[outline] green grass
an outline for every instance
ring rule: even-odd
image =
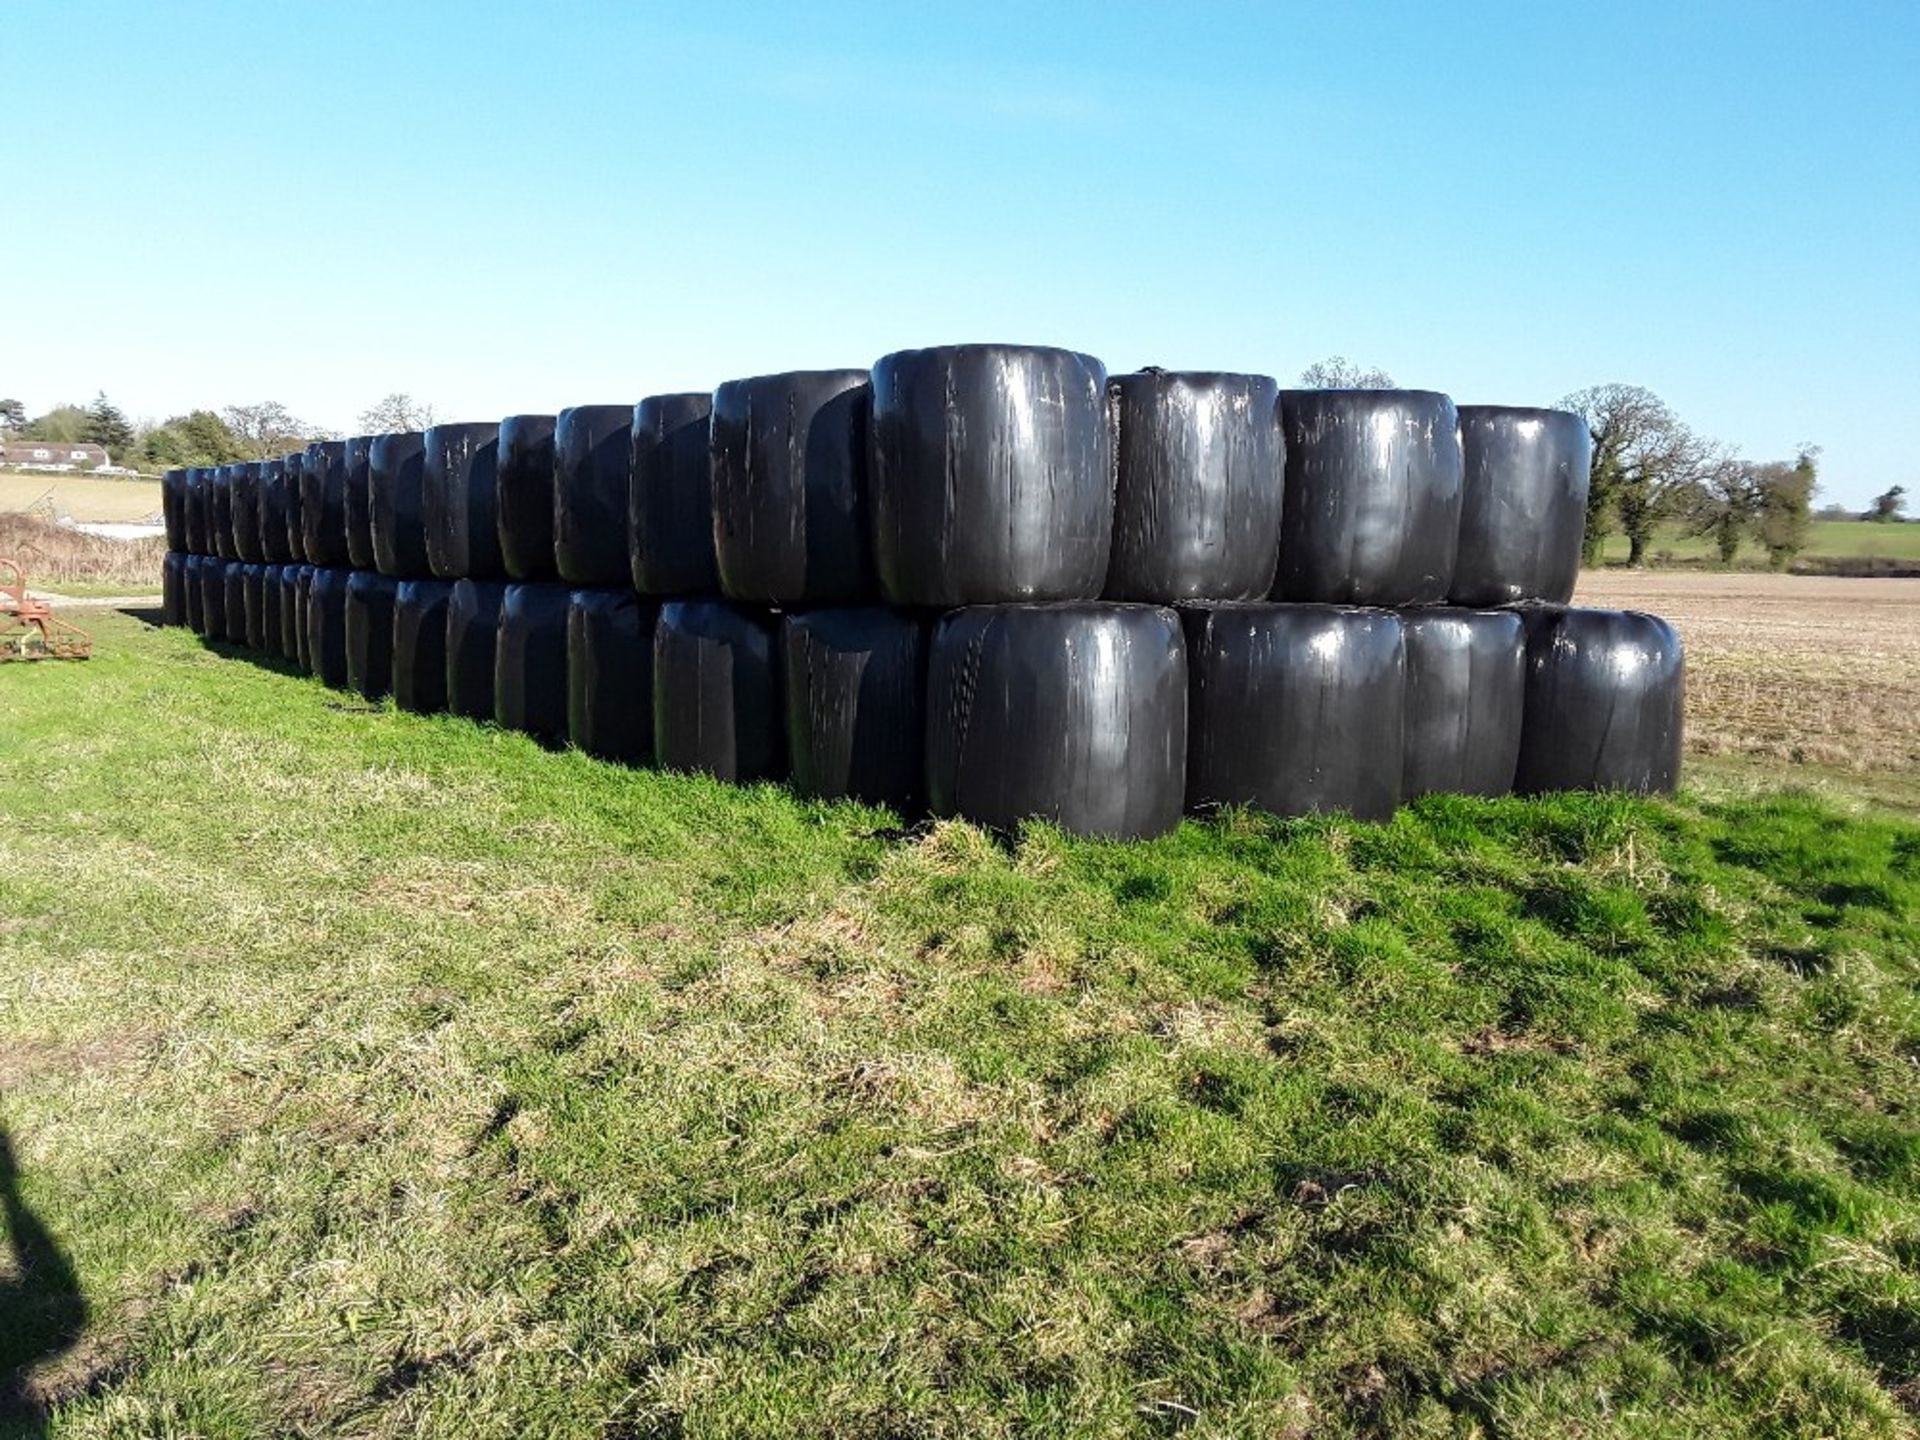
[[[59,1354],[57,1266],[41,1264],[0,1337],[60,1435],[1911,1435],[1920,1392],[1920,827],[1869,809],[1721,784],[1677,800],[1426,801],[1384,826],[1230,816],[1143,846],[1071,842],[1040,826],[1004,846],[959,823],[901,834],[887,813],[594,764],[470,724],[396,714],[113,617],[93,662],[0,672],[0,1125],[12,1133],[22,1202],[69,1255],[91,1319]]]
[[[1884,524],[1860,521],[1815,521],[1799,561],[1808,564],[1822,560],[1920,560],[1920,523]],[[1679,527],[1662,526],[1649,548],[1649,559],[1657,561],[1668,555],[1674,560],[1700,563],[1717,560],[1711,538],[1685,534]],[[1602,562],[1620,565],[1626,561],[1630,547],[1624,533],[1609,534],[1603,546]],[[1744,542],[1735,563],[1740,566],[1764,567],[1765,554],[1756,544]]]

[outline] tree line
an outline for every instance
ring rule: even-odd
[[[265,459],[299,450],[315,440],[340,438],[336,432],[301,419],[278,401],[195,410],[158,422],[133,421],[102,392],[88,405],[60,404],[31,417],[20,400],[0,398],[0,439],[98,444],[114,465],[157,470]],[[360,434],[423,429],[435,422],[434,408],[396,391],[359,414]]]

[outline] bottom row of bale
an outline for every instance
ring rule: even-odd
[[[1138,838],[1166,832],[1186,810],[1238,803],[1286,815],[1331,809],[1373,819],[1424,793],[1496,794],[1574,789],[1672,790],[1681,758],[1683,663],[1680,641],[1666,621],[1640,613],[1569,608],[1388,610],[1308,604],[1224,603],[1179,606],[1071,603],[969,607],[934,618],[877,606],[778,613],[709,600],[651,603],[624,589],[392,578],[367,570],[245,563],[169,553],[164,604],[167,621],[292,663],[330,684],[416,712],[468,715],[618,762],[706,772],[731,781],[789,779],[799,792],[965,817],[995,828],[1042,816],[1075,833]]]

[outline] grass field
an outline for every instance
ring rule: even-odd
[[[161,488],[159,480],[0,470],[0,513],[24,510],[50,496],[56,512],[81,522],[142,522],[158,516],[161,510]]]
[[[1816,565],[1823,561],[1892,561],[1920,563],[1920,523],[1877,524],[1868,522],[1815,520],[1799,564]],[[1687,535],[1676,527],[1663,527],[1650,547],[1648,559],[1655,564],[1678,563],[1701,564],[1718,563],[1713,543],[1708,537]],[[1624,564],[1630,551],[1626,536],[1617,533],[1607,537],[1601,556],[1606,564]],[[1764,569],[1764,551],[1747,542],[1735,559],[1738,566]]]
[[[19,1169],[5,1224],[34,1267],[0,1272],[0,1370],[26,1365],[9,1403],[16,1433],[72,1435],[1911,1435],[1920,1401],[1920,828],[1875,811],[1713,782],[1677,800],[1426,801],[1384,826],[1231,816],[1137,847],[1072,842],[1038,826],[1005,847],[959,823],[902,833],[887,813],[602,766],[466,723],[399,715],[113,616],[92,663],[0,671],[0,1117]]]

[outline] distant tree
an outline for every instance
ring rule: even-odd
[[[435,412],[432,405],[415,401],[408,393],[396,392],[386,396],[358,417],[361,431],[366,434],[399,433],[427,429],[435,423]]]
[[[1817,446],[1803,446],[1793,462],[1774,462],[1756,467],[1753,472],[1756,489],[1756,532],[1774,570],[1785,570],[1806,544],[1812,521],[1812,498],[1817,489]]]
[[[1831,502],[1817,508],[1814,513],[1816,519],[1824,521],[1853,521],[1868,518],[1850,510],[1843,505]]]
[[[196,410],[184,416],[173,417],[146,433],[141,440],[141,456],[151,465],[161,468],[216,465],[247,458],[242,442],[219,415],[207,410]]]
[[[133,427],[124,414],[103,392],[98,392],[95,400],[86,410],[87,422],[83,440],[102,446],[116,463],[130,455],[136,437]]]
[[[1307,367],[1300,375],[1299,386],[1304,389],[1391,389],[1396,383],[1391,376],[1377,368],[1365,368],[1343,356],[1336,355]]]
[[[297,418],[282,404],[276,401],[264,401],[256,404],[225,407],[219,417],[241,451],[238,459],[267,459],[305,446],[311,438],[318,438],[315,429]]]
[[[83,408],[69,404],[61,404],[30,420],[20,429],[19,436],[23,439],[71,443],[85,442],[89,437],[90,413]]]
[[[23,430],[28,421],[23,403],[16,399],[0,399],[0,434],[12,434]]]
[[[1889,523],[1901,520],[1906,501],[1904,487],[1897,484],[1874,498],[1871,508],[1864,518],[1877,523]]]
[[[1740,544],[1756,520],[1758,505],[1757,487],[1749,466],[1739,459],[1723,456],[1679,505],[1689,533],[1712,538],[1720,564],[1729,566],[1736,559]]]
[[[1583,415],[1593,440],[1584,555],[1588,564],[1597,563],[1603,541],[1616,517],[1629,540],[1629,565],[1641,565],[1657,525],[1680,508],[1713,474],[1724,457],[1712,445],[1693,433],[1656,394],[1644,388],[1616,383],[1589,388],[1563,398],[1559,407]]]

